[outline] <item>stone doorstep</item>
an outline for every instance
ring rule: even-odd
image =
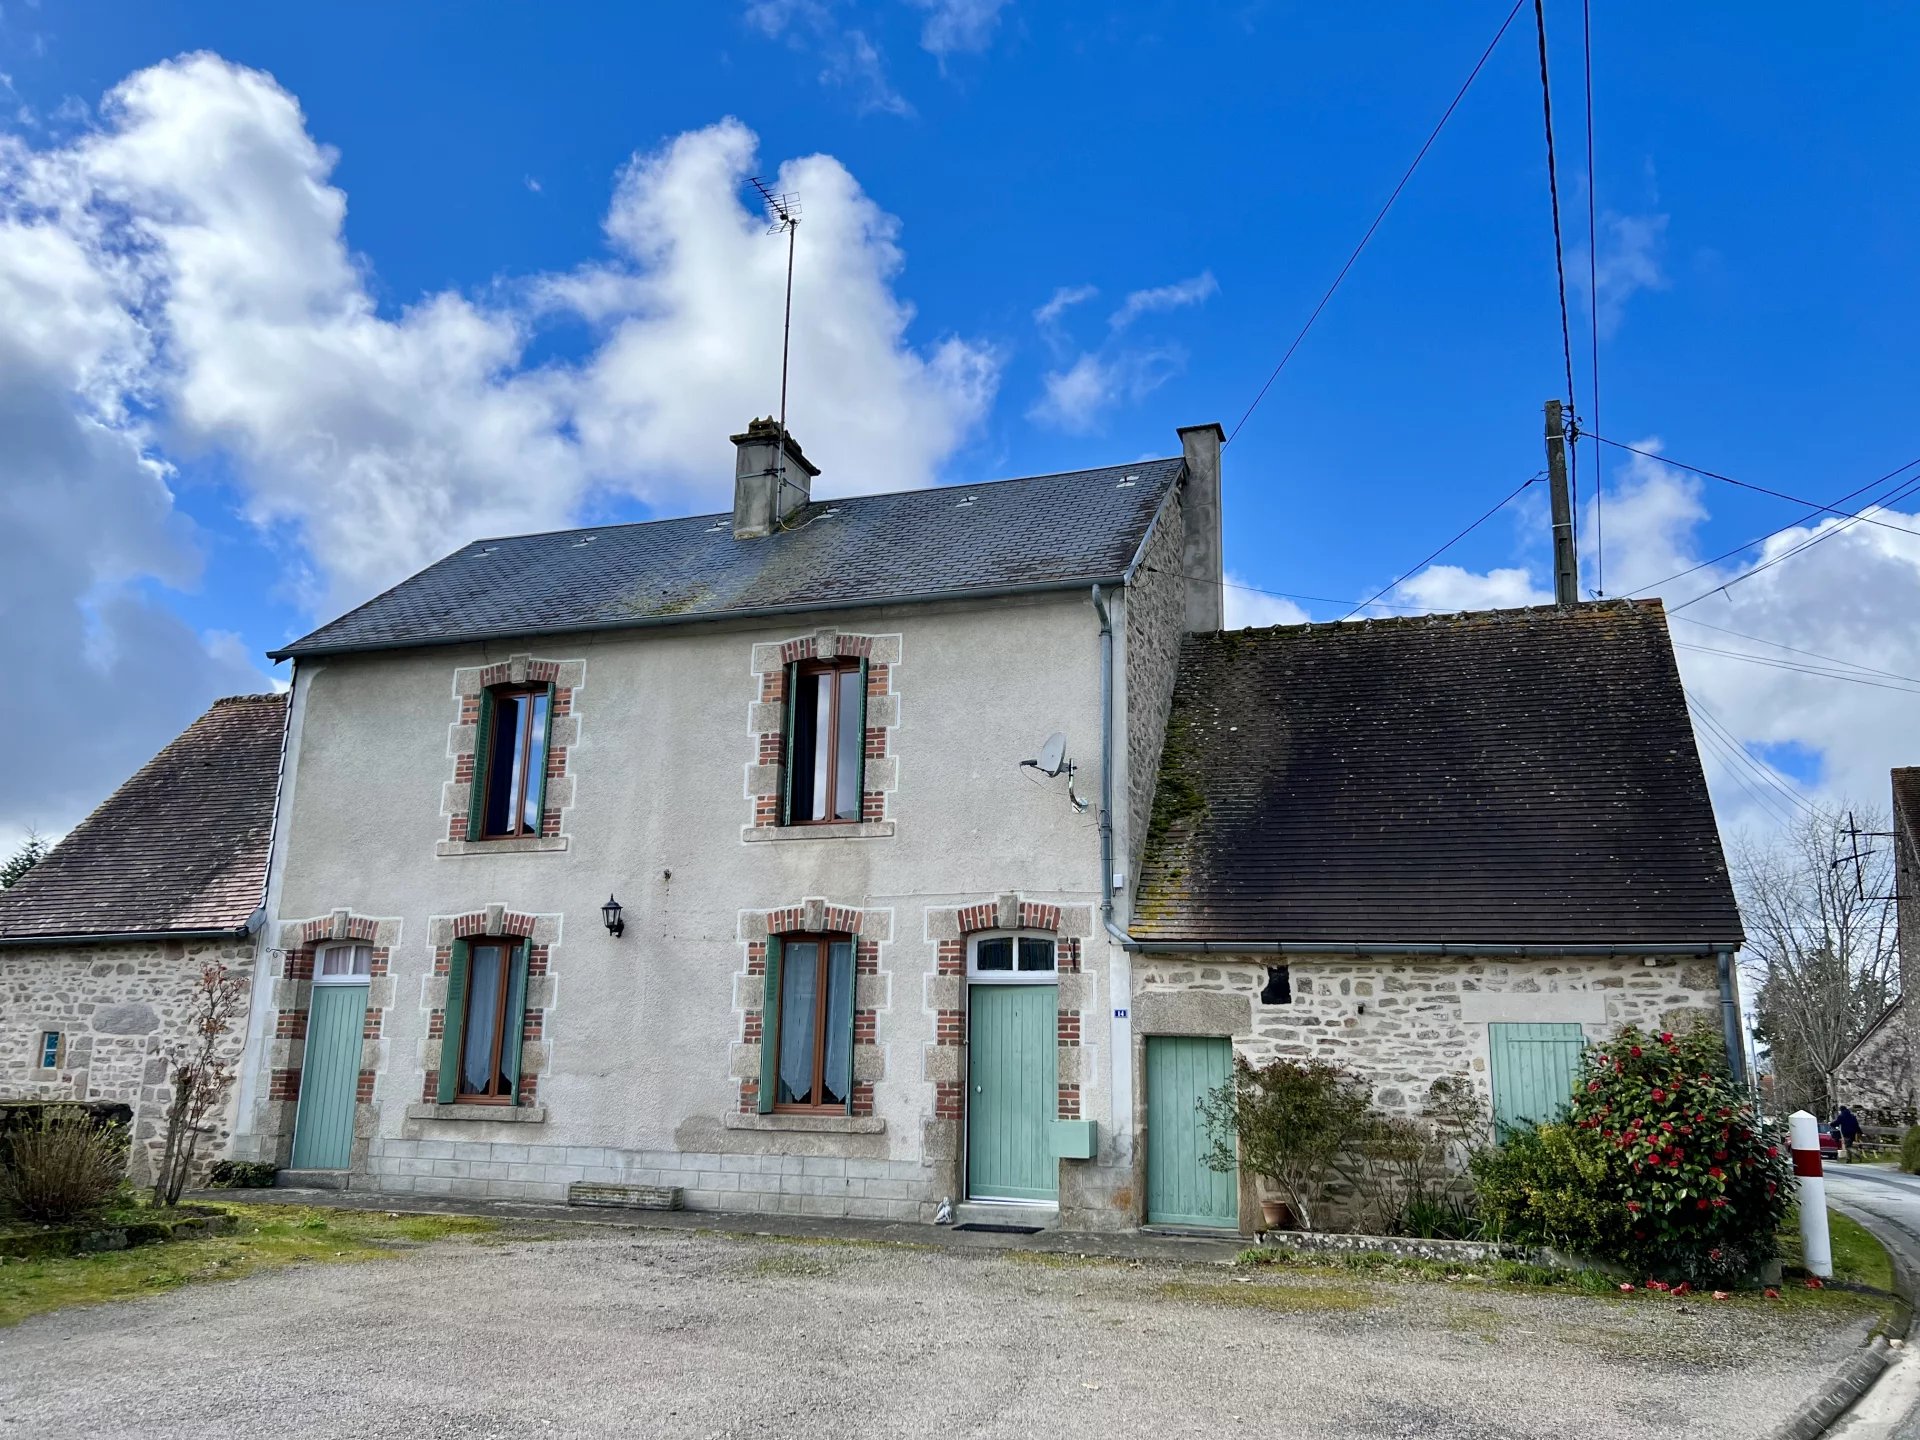
[[[281,1169],[276,1172],[274,1182],[275,1188],[285,1188],[343,1192],[348,1189],[350,1172],[345,1170],[305,1170]],[[215,1192],[223,1195],[229,1192]]]
[[[966,1201],[954,1205],[954,1221],[956,1225],[1031,1227],[1043,1231],[1058,1229],[1060,1217],[1057,1205]]]

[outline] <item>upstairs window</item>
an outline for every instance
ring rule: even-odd
[[[787,667],[786,768],[782,789],[782,824],[797,825],[860,821],[862,817],[867,664],[863,658],[821,662],[795,662]]]
[[[762,1027],[762,1071],[758,1103],[761,1111],[851,1113],[855,970],[853,937],[846,935],[801,934],[770,939]]]
[[[62,1039],[60,1032],[54,1031],[41,1032],[39,1066],[43,1069],[51,1069],[58,1068],[61,1059]]]
[[[552,685],[525,687],[497,687],[481,693],[468,837],[477,840],[541,835],[547,758],[553,701]]]
[[[440,1104],[517,1104],[526,995],[527,946],[518,940],[476,940],[456,942],[449,972],[437,1098]]]

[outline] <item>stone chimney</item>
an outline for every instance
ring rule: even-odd
[[[736,477],[733,530],[736,539],[765,537],[810,499],[810,484],[821,471],[808,461],[789,432],[785,438],[786,465],[780,466],[781,429],[772,418],[752,420],[744,433],[731,436],[736,448]]]
[[[1184,546],[1181,569],[1186,578],[1185,630],[1192,633],[1208,633],[1223,629],[1223,548],[1221,478],[1221,451],[1226,435],[1219,423],[1179,428],[1187,471],[1184,500]]]

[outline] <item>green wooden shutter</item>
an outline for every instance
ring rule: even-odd
[[[503,1062],[510,1085],[509,1092],[513,1106],[521,1104],[519,1086],[526,1002],[529,941],[514,948],[509,960],[510,967],[504,1020],[506,1027],[503,1033]]]
[[[864,821],[866,723],[868,703],[867,693],[869,669],[869,660],[863,656],[858,663],[859,717],[859,729],[856,754],[856,821]]]
[[[491,691],[483,689],[480,694],[474,755],[473,774],[469,805],[467,836],[469,840],[483,839],[486,780],[493,734],[493,700]]]
[[[452,946],[438,1083],[437,1101],[442,1104],[453,1104],[458,1094],[458,1073],[460,1061],[469,965],[469,946],[467,941],[457,939]]]
[[[765,986],[762,1011],[761,1064],[758,1100],[758,1112],[763,1114],[772,1111],[778,1076],[778,1023],[781,970],[782,940],[774,935],[767,943]]]
[[[793,752],[799,669],[799,662],[789,662],[785,668],[783,696],[784,724],[782,756],[779,774],[779,825],[786,826],[791,822],[791,781],[793,773]]]
[[[546,687],[546,698],[545,727],[541,751],[541,766],[539,776],[529,778],[537,786],[535,812],[537,818],[534,833],[538,835],[544,834],[545,796],[551,756],[551,740],[556,690],[555,684],[549,683]]]
[[[848,1017],[848,1083],[845,1109],[849,1116],[854,1115],[854,1094],[857,1081],[857,1047],[856,1043],[858,1002],[858,935],[850,937]],[[863,685],[862,716],[864,721],[864,681],[866,662],[862,659],[861,670]]]
[[[1497,1132],[1556,1121],[1568,1106],[1581,1061],[1585,1035],[1580,1025],[1567,1023],[1495,1023],[1488,1026],[1495,1119]]]

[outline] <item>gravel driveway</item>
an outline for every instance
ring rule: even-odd
[[[59,1312],[0,1333],[0,1439],[38,1435],[244,1437],[271,1435],[386,1436],[983,1436],[1757,1436],[1786,1416],[1866,1334],[1865,1315],[1822,1330],[1813,1312],[1764,1306],[1485,1292],[1470,1287],[1143,1262],[1092,1262],[640,1231],[563,1231],[557,1236],[438,1243],[385,1262],[291,1269],[94,1309]]]

